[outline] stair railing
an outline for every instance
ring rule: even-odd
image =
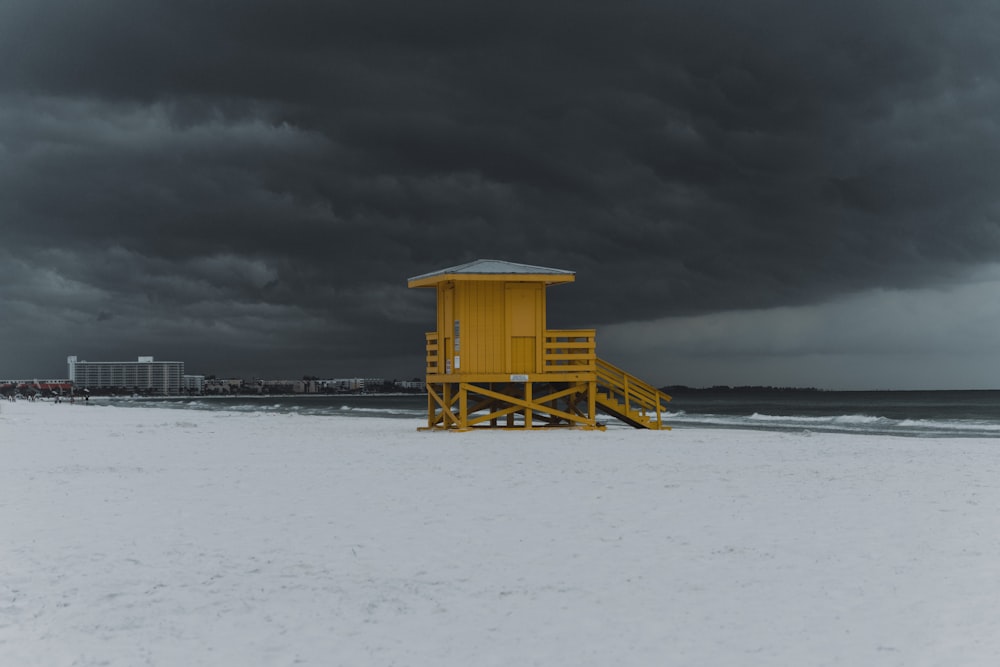
[[[655,423],[657,428],[662,428],[662,413],[664,409],[664,403],[669,402],[671,397],[645,382],[617,367],[603,360],[596,358],[598,391],[604,391],[609,394],[609,398],[622,403],[627,411],[637,414],[647,421]]]

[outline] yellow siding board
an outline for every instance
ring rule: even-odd
[[[505,287],[499,283],[489,285],[490,296],[489,305],[485,313],[486,320],[491,342],[491,356],[490,363],[492,372],[506,372],[505,364],[506,356],[505,350],[506,346],[505,311],[504,305]]]
[[[524,374],[529,374],[534,373],[537,369],[536,362],[536,337],[532,336],[515,336],[511,338],[511,352],[512,362],[511,373]]]

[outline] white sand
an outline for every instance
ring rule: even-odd
[[[698,665],[1000,665],[1000,441],[911,439],[712,430],[441,434],[416,432],[417,421],[269,415],[22,402],[0,404],[0,665],[457,665]]]

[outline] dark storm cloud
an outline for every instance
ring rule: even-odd
[[[147,354],[130,346],[158,346],[201,367],[225,358],[236,373],[247,359],[274,358],[273,371],[314,372],[359,371],[416,339],[429,322],[430,299],[405,289],[405,277],[483,256],[574,269],[579,281],[553,298],[551,319],[571,325],[808,303],[867,288],[911,287],[959,280],[971,267],[1000,259],[998,92],[1000,15],[992,3],[868,2],[502,2],[8,2],[0,13],[0,209],[6,273],[19,272],[0,292],[9,309],[52,335],[56,358],[90,344],[93,356]]]

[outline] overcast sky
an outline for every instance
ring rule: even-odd
[[[186,362],[188,373],[275,377],[381,375],[405,379],[423,374],[423,332],[433,326],[433,293],[406,288],[407,277],[485,257],[574,270],[578,280],[549,292],[549,324],[556,327],[597,327],[599,355],[657,384],[768,384],[841,388],[1000,388],[1000,5],[993,0],[680,1],[493,1],[0,0],[0,377],[66,377],[65,357],[112,361],[145,355]]]

